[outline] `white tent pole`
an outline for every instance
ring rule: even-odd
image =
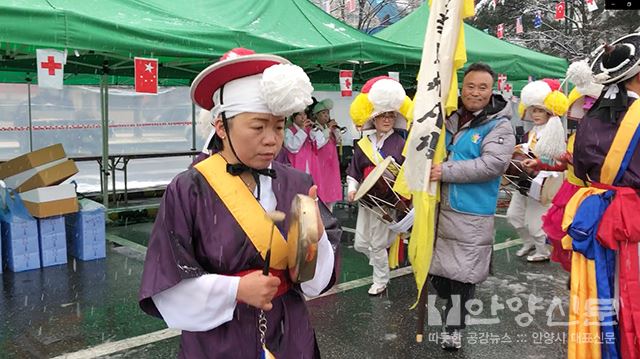
[[[108,154],[109,156],[108,131],[108,74],[105,67],[101,78],[100,89],[101,110],[102,144],[102,159],[101,163],[102,189],[103,204],[107,209],[109,204],[108,187],[109,165],[109,161]]]
[[[191,150],[194,151],[196,150],[196,112],[195,105],[196,104],[192,103],[192,146]]]
[[[32,121],[32,117],[31,96],[31,79],[28,79],[27,85],[28,93],[28,117],[29,139],[29,148],[30,152],[33,151],[33,140]]]

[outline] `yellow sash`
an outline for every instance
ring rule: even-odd
[[[369,160],[375,165],[379,163],[384,160],[378,151],[374,149],[373,143],[370,140],[368,136],[363,136],[357,143],[357,144]]]
[[[264,259],[269,245],[273,222],[266,217],[265,211],[247,187],[239,176],[233,176],[226,171],[227,161],[217,153],[194,166],[205,178],[251,241],[260,254]],[[275,229],[273,233],[274,238],[271,249],[271,257],[270,268],[282,270],[287,268],[287,243],[279,230]]]
[[[572,164],[568,164],[566,172],[566,178],[568,182],[574,185],[579,186],[586,186],[585,182],[580,179],[575,175],[574,168]],[[569,138],[567,144],[567,152],[573,155],[573,152],[575,140],[575,134],[572,134]]]
[[[571,289],[569,317],[569,334],[568,359],[601,359],[600,343],[594,340],[584,340],[590,338],[597,338],[600,334],[598,321],[598,312],[588,308],[587,303],[590,308],[597,307],[597,293],[595,269],[595,261],[589,260],[579,253],[574,252],[572,256]],[[640,124],[640,101],[635,101],[627,112],[618,129],[601,169],[600,182],[608,185],[612,185],[623,161],[624,156],[637,129]],[[581,202],[589,196],[605,192],[604,190],[589,187],[578,190],[566,206],[562,225],[565,231],[570,225]],[[563,248],[572,250],[572,239],[567,235],[562,241]]]
[[[535,148],[538,140],[537,137],[537,135],[535,131],[531,130],[529,133],[529,137],[528,146],[529,151],[535,152]]]
[[[619,170],[625,154],[636,131],[640,123],[640,100],[636,100],[628,110],[617,131],[611,146],[602,166],[600,178],[600,182],[605,184],[612,185]]]

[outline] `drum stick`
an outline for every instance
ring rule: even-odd
[[[274,232],[277,222],[281,222],[285,219],[285,215],[283,212],[275,210],[277,211],[266,212],[266,217],[272,221],[271,234],[269,243],[267,251],[265,257],[265,263],[263,269],[263,275],[267,276],[269,275],[269,271],[271,254],[271,250]]]

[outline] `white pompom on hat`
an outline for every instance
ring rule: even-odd
[[[300,67],[292,64],[285,58],[270,54],[256,54],[253,50],[242,48],[235,48],[224,54],[219,61],[200,72],[191,85],[191,97],[194,102],[204,109],[212,111],[215,116],[226,109],[218,108],[222,105],[226,106],[235,113],[245,112],[267,112],[279,116],[288,116],[295,112],[301,111],[312,102],[311,95],[313,88],[307,75]],[[245,87],[241,86],[235,86],[234,93],[231,93],[231,86],[224,86],[230,83],[243,83]],[[246,89],[246,85],[258,85],[259,89]],[[224,104],[222,104],[222,91],[225,87]],[[234,103],[230,104],[228,99],[232,97]]]
[[[289,116],[294,113],[303,111],[306,107],[312,103],[312,97],[313,87],[307,75],[299,66],[288,64],[278,64],[270,67],[264,70],[261,81],[262,94],[265,101],[272,114],[279,116]]]
[[[570,65],[566,73],[566,79],[574,84],[576,89],[583,96],[589,96],[597,99],[600,95],[604,86],[596,83],[590,66],[586,60],[581,60],[575,62]]]

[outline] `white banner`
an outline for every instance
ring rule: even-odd
[[[62,89],[63,83],[64,66],[66,63],[66,52],[50,49],[36,49],[37,58],[36,61],[38,80],[38,86],[42,88],[47,88]]]
[[[460,20],[463,4],[461,0],[433,0],[428,24],[425,37],[416,93],[414,101],[414,121],[409,135],[405,167],[407,183],[411,191],[429,191],[434,194],[437,185],[436,181],[429,187],[430,170],[436,147],[446,115],[443,104],[448,94],[451,82],[453,63],[460,25]]]

